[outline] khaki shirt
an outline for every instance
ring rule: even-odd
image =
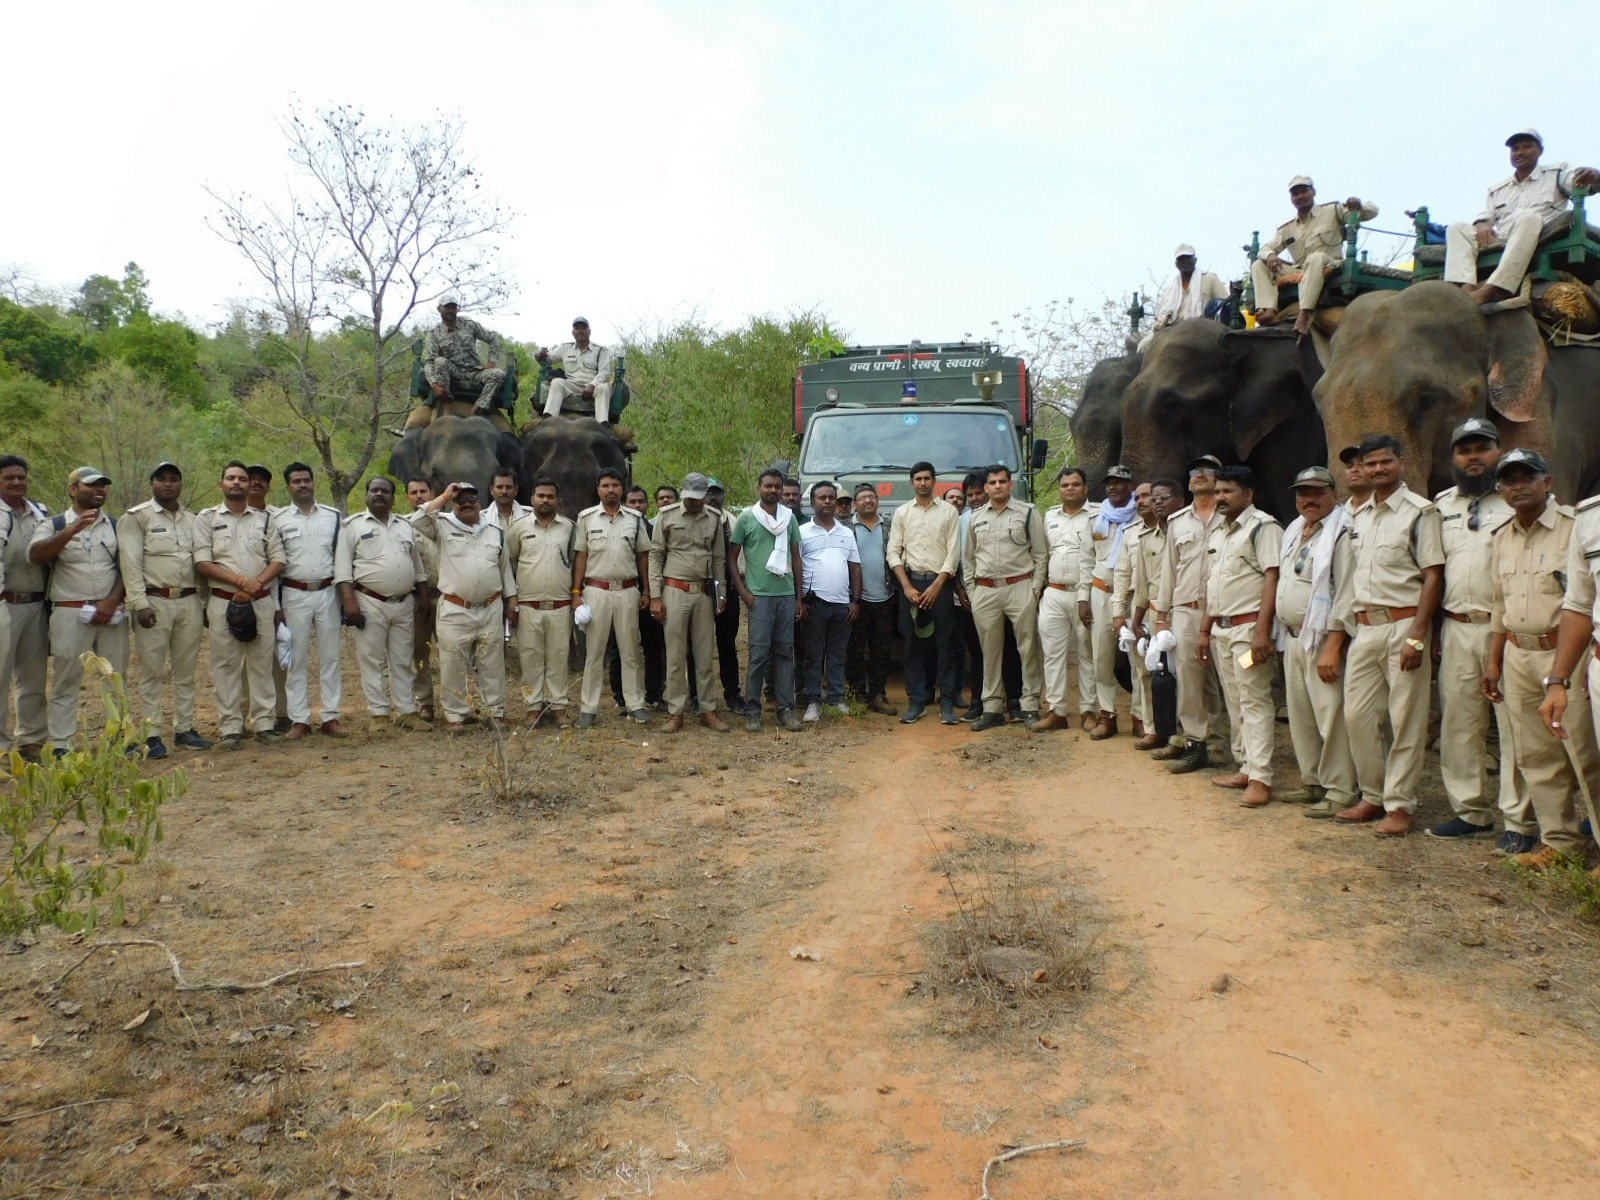
[[[442,322],[427,333],[425,345],[426,359],[446,358],[456,370],[468,373],[479,371],[484,366],[478,356],[476,345],[480,341],[489,346],[489,361],[498,361],[500,354],[500,340],[498,336],[471,318],[457,315],[454,332]]]
[[[282,539],[275,520],[264,510],[246,507],[242,515],[236,516],[223,504],[204,509],[197,514],[198,534],[194,555],[196,562],[214,562],[231,576],[256,579],[272,564],[286,563]],[[273,606],[277,607],[276,592],[273,588]]]
[[[13,521],[9,507],[0,505],[0,592],[5,590],[5,560],[13,529]]]
[[[1075,513],[1068,514],[1060,504],[1044,512],[1045,530],[1049,547],[1048,582],[1065,584],[1075,592],[1079,588],[1082,556],[1087,552],[1093,554],[1090,527],[1100,508],[1099,503],[1087,502]]]
[[[1035,591],[1042,591],[1046,582],[1050,552],[1042,517],[1035,505],[1012,498],[1001,511],[987,503],[972,515],[962,556],[964,582],[969,592],[980,578],[991,579],[999,583],[1010,577],[1027,574]]]
[[[509,531],[511,525],[523,517],[532,514],[532,508],[513,500],[510,518],[502,518],[497,505],[492,499],[486,506],[481,509],[481,520],[503,531]]]
[[[1310,602],[1314,563],[1318,545],[1330,526],[1331,513],[1308,531],[1303,529],[1292,544],[1285,539],[1280,546],[1280,569],[1275,611],[1278,620],[1289,629],[1298,632],[1306,620]],[[1341,556],[1336,546],[1333,562],[1333,586],[1336,595],[1341,576]]]
[[[1510,218],[1524,211],[1536,211],[1545,222],[1566,211],[1572,187],[1571,174],[1565,163],[1536,166],[1525,180],[1519,182],[1514,174],[1488,189],[1485,208],[1474,223],[1490,222],[1498,229]]]
[[[502,596],[515,595],[515,583],[504,548],[504,532],[481,518],[475,525],[466,525],[451,512],[437,514],[427,513],[415,525],[416,531],[435,545],[439,557],[439,593],[453,595],[471,604],[484,604],[498,593]]]
[[[1166,552],[1166,530],[1158,524],[1147,525],[1141,524],[1127,534],[1114,574],[1111,609],[1111,617],[1131,619],[1138,610],[1149,610],[1154,581],[1159,577],[1160,566]]]
[[[202,536],[198,515],[180,505],[175,512],[170,512],[151,499],[128,510],[118,521],[118,537],[127,608],[136,613],[150,607],[146,589],[152,587],[173,590],[198,587],[199,581],[194,565],[195,549]]]
[[[649,585],[652,598],[661,598],[664,577],[696,583],[713,578],[718,585],[719,596],[725,594],[727,586],[726,533],[724,513],[710,506],[704,506],[698,515],[690,516],[681,503],[667,506],[659,510],[649,551]]]
[[[41,506],[25,499],[20,512],[11,508],[7,503],[0,501],[0,512],[9,518],[9,538],[0,556],[0,578],[6,591],[25,594],[44,593],[48,567],[32,563],[28,556],[35,529],[41,523],[49,525],[49,513]]]
[[[648,553],[650,536],[644,518],[633,509],[621,506],[615,516],[608,514],[602,505],[597,504],[581,512],[578,518],[575,549],[586,554],[585,576],[616,583],[639,577],[638,555]]]
[[[608,348],[591,341],[586,351],[580,351],[575,342],[564,343],[549,349],[550,365],[562,367],[568,382],[581,388],[595,382],[610,383],[614,375],[613,356]]]
[[[315,503],[309,514],[292,505],[274,509],[273,516],[283,542],[286,564],[284,578],[307,583],[319,583],[334,578],[336,549],[341,521],[339,511],[325,504]]]
[[[1261,257],[1274,252],[1298,265],[1303,264],[1310,253],[1319,251],[1335,260],[1342,259],[1344,251],[1344,222],[1350,211],[1343,203],[1315,204],[1305,219],[1298,216],[1279,226],[1271,240],[1261,248]],[[1378,215],[1378,206],[1364,202],[1359,211],[1362,221],[1370,221]]]
[[[110,517],[102,510],[96,523],[72,538],[50,564],[49,598],[53,601],[99,601],[111,595],[120,579],[118,540]],[[42,544],[57,535],[52,520],[42,520],[35,525],[31,545]],[[69,507],[64,514],[67,525],[71,525],[79,514]]]
[[[531,513],[514,522],[505,533],[506,559],[515,577],[516,593],[519,599],[549,601],[570,599],[572,590],[575,532],[575,522],[557,513],[547,526]]]
[[[1493,632],[1526,635],[1554,634],[1558,626],[1568,584],[1568,558],[1575,520],[1573,510],[1551,501],[1531,527],[1525,530],[1515,517],[1500,528],[1493,540],[1494,607],[1491,627]]]
[[[1351,569],[1339,584],[1334,607],[1334,618],[1349,627],[1354,623],[1354,614],[1371,609],[1415,607],[1420,599],[1424,568],[1443,565],[1445,560],[1437,508],[1401,483],[1387,501],[1379,503],[1375,494],[1355,512],[1350,534],[1352,560]]]
[[[335,582],[355,584],[392,599],[406,596],[427,579],[419,547],[424,540],[406,519],[392,515],[384,522],[368,510],[352,514],[345,522],[336,552],[334,574]]]
[[[436,544],[426,537],[418,537],[417,546],[429,586],[438,588],[438,553]],[[420,509],[407,515],[405,519],[414,529],[420,532],[420,521],[424,514]]]
[[[1266,572],[1279,568],[1283,529],[1274,518],[1251,505],[1237,519],[1226,522],[1211,533],[1208,555],[1212,563],[1208,576],[1206,611],[1210,617],[1233,617],[1260,611]]]
[[[1169,618],[1174,605],[1198,606],[1204,603],[1206,587],[1208,537],[1222,522],[1221,514],[1214,508],[1208,520],[1202,520],[1191,505],[1180,510],[1169,519],[1167,529],[1167,553],[1156,587],[1152,607]]]
[[[926,508],[916,501],[901,506],[893,513],[888,550],[888,563],[891,570],[900,566],[909,574],[936,575],[942,574],[955,575],[961,558],[960,515],[953,505],[935,496]]]
[[[1600,566],[1600,497],[1593,497],[1579,504],[1575,511],[1575,520],[1569,544],[1569,554],[1566,569],[1567,581],[1566,596],[1561,608],[1588,616],[1600,629]]]
[[[1087,548],[1092,548],[1092,553],[1080,555],[1079,599],[1090,599],[1095,579],[1108,585],[1113,584],[1114,568],[1108,565],[1111,548],[1115,540],[1115,527],[1108,525],[1103,533],[1096,522],[1091,522],[1089,533],[1090,540]],[[1118,556],[1118,566],[1123,562],[1143,521],[1135,516],[1125,528]]]
[[[1512,518],[1512,509],[1497,492],[1492,491],[1480,497],[1466,497],[1454,486],[1436,496],[1434,502],[1440,513],[1441,537],[1445,555],[1443,607],[1447,612],[1464,615],[1475,614],[1486,617],[1493,607],[1495,585],[1491,564],[1493,556],[1492,543],[1495,532]],[[1475,531],[1470,528],[1475,515],[1478,527]]]

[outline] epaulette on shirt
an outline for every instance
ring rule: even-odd
[[[1427,511],[1436,507],[1434,503],[1423,496],[1409,489],[1406,489],[1397,493],[1401,498],[1421,511]]]
[[[1600,495],[1596,495],[1580,502],[1575,509],[1575,513],[1580,513],[1588,511],[1600,504]]]
[[[1571,506],[1558,503],[1555,507],[1558,515],[1570,519],[1575,518],[1575,509]]]

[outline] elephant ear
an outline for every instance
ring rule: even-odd
[[[1530,421],[1537,415],[1544,392],[1544,378],[1548,360],[1546,345],[1530,312],[1524,308],[1493,313],[1486,318],[1486,356],[1484,364],[1490,406],[1498,416],[1509,422],[1520,424]]]
[[[1231,365],[1229,412],[1230,431],[1237,459],[1246,460],[1261,442],[1296,411],[1298,400],[1309,397],[1310,389],[1305,380],[1295,335],[1289,330],[1228,331],[1222,338],[1223,353]]]

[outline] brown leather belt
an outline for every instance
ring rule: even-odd
[[[1032,578],[1032,571],[1001,579],[997,578],[977,578],[975,582],[977,586],[989,588],[1012,585]]]
[[[55,600],[52,606],[59,609],[77,609],[88,606],[93,606],[97,605],[102,601],[96,600]]]
[[[1526,635],[1507,633],[1507,640],[1522,650],[1528,652],[1556,650],[1558,638],[1558,630],[1552,630],[1547,633],[1535,635],[1531,634]]]
[[[551,611],[566,608],[572,605],[572,599],[547,601],[543,600],[519,600],[515,601],[519,607],[525,607],[540,611]]]
[[[667,577],[662,580],[666,586],[689,593],[703,593],[707,590],[704,581],[688,581]]]
[[[11,604],[28,604],[42,602],[45,598],[45,593],[41,592],[6,592],[0,594],[0,601]]]
[[[1070,585],[1051,581],[1046,583],[1048,588],[1053,589],[1071,592],[1075,592],[1077,589],[1075,585]]]
[[[356,592],[385,603],[396,603],[411,597],[413,593],[409,591],[396,596],[390,596],[379,593],[356,582],[353,586]]]
[[[637,587],[640,580],[636,577],[614,582],[592,577],[584,577],[583,585],[587,587],[594,587],[601,590],[626,590]]]
[[[1112,591],[1111,585],[1102,581],[1098,578],[1092,578],[1091,583],[1093,588],[1109,593]]]
[[[1449,620],[1461,623],[1480,624],[1488,624],[1492,617],[1487,613],[1459,613],[1446,610],[1441,610],[1443,616]]]
[[[1192,601],[1190,602],[1175,602],[1175,607],[1179,607],[1193,610],[1201,607],[1200,601]]]
[[[501,599],[501,594],[498,590],[483,602],[470,602],[456,595],[447,593],[441,593],[442,599],[463,608],[470,610],[476,610],[485,608]]]
[[[256,598],[246,593],[212,588],[211,594],[212,598],[221,599],[226,602],[254,603]]]
[[[309,582],[283,578],[280,582],[286,587],[297,590],[312,592],[323,590],[333,585],[334,580],[330,577],[320,581]]]
[[[1213,623],[1217,628],[1232,628],[1256,622],[1259,616],[1259,611],[1253,611],[1248,613],[1231,616],[1218,616],[1214,618]]]
[[[159,587],[146,587],[146,595],[166,599],[181,599],[197,594],[197,588],[189,587],[178,589]]]
[[[1366,626],[1390,624],[1413,617],[1419,612],[1416,606],[1397,608],[1381,608],[1355,612],[1355,618],[1358,624]]]

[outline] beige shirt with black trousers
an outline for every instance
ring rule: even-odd
[[[559,727],[567,725],[567,680],[574,600],[581,592],[574,577],[575,522],[555,512],[546,522],[533,510],[513,522],[506,532],[507,565],[515,578],[515,606],[509,611],[521,664],[522,690],[529,721],[537,721],[548,711]]]
[[[1012,624],[1024,675],[1021,702],[1024,713],[1038,715],[1043,676],[1038,641],[1038,599],[1047,583],[1050,553],[1043,515],[1033,504],[1011,498],[999,509],[992,500],[972,514],[961,556],[963,578],[983,652],[984,669],[983,706],[985,714],[1002,714],[1007,710],[1003,674],[1004,627],[1007,620]],[[896,512],[897,528],[904,509]]]
[[[133,622],[132,635],[140,666],[138,693],[141,718],[150,724],[150,734],[159,738],[163,728],[163,681],[170,668],[176,733],[195,732],[196,669],[204,624],[204,604],[195,567],[195,552],[202,535],[198,516],[175,500],[170,510],[153,498],[129,509],[118,522],[118,536],[126,606]]]
[[[1275,728],[1275,704],[1272,696],[1274,656],[1269,635],[1276,593],[1283,530],[1276,520],[1251,504],[1212,533],[1208,553],[1211,559],[1202,627],[1208,634],[1210,657],[1216,666],[1230,722],[1232,752],[1246,781],[1270,788],[1274,782],[1271,763]],[[1263,636],[1267,639],[1267,650],[1257,653]]]
[[[415,528],[438,549],[439,587],[436,609],[436,633],[440,657],[441,704],[450,732],[459,732],[472,712],[474,697],[496,720],[504,718],[505,690],[505,625],[510,600],[515,597],[515,582],[505,553],[504,534],[478,513],[476,522],[465,521],[456,512],[440,511],[454,499],[450,487],[428,504]],[[469,689],[474,681],[477,689],[476,698]]]
[[[286,565],[281,536],[269,512],[242,505],[237,513],[225,503],[203,510],[197,515],[200,537],[195,550],[196,563],[212,564],[216,573],[199,572],[211,581],[207,605],[213,682],[220,732],[224,736],[271,732],[274,722],[274,620],[278,607],[274,582]],[[241,642],[230,631],[226,617],[229,603],[236,599],[253,607],[258,632],[251,642]],[[263,585],[258,592],[252,588],[253,581]]]
[[[354,606],[355,642],[363,692],[373,718],[387,718],[396,712],[403,718],[417,713],[412,663],[418,594],[426,587],[427,575],[419,547],[423,540],[408,519],[392,513],[384,520],[368,510],[353,514],[345,520],[335,555],[334,577],[340,593],[342,613],[347,617]]]

